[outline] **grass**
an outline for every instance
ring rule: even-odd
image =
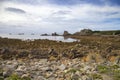
[[[94,80],[98,79],[103,80],[102,76],[98,74],[91,74],[92,79]]]
[[[109,73],[110,69],[106,66],[100,65],[97,66],[98,72],[103,73]]]
[[[32,80],[28,77],[26,77],[22,78],[19,76],[15,74],[12,74],[10,77],[9,76],[7,80]]]
[[[104,74],[106,74],[112,77],[113,77],[114,80],[120,80],[120,69],[119,71],[120,66],[118,65],[107,66],[103,65],[98,65],[97,68],[99,73]]]
[[[80,70],[78,69],[72,69],[68,70],[65,74],[70,73],[74,73],[78,71],[80,72]]]

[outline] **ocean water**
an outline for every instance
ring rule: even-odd
[[[30,40],[41,39],[45,39],[58,41],[67,42],[71,42],[78,41],[78,40],[70,38],[67,38],[63,36],[47,36],[33,35],[25,35],[27,34],[22,35],[12,34],[13,35],[7,34],[0,34],[0,37],[5,38],[15,39],[28,40],[29,39]]]

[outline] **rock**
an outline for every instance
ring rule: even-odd
[[[59,69],[63,71],[64,70],[66,69],[66,66],[63,64],[62,63],[59,67]]]
[[[51,34],[53,35],[51,36],[57,36],[59,35],[55,32]]]
[[[29,53],[30,52],[24,51],[20,52],[17,56],[17,58],[21,58],[28,57]]]
[[[49,50],[48,54],[56,57],[58,56],[58,54],[54,49],[50,49],[52,50]]]
[[[47,80],[42,76],[38,76],[38,77],[33,80]]]
[[[3,76],[3,72],[0,72],[0,76]]]
[[[53,73],[51,72],[47,72],[46,74],[45,72],[45,77],[48,78],[52,77],[53,75]]]
[[[45,34],[41,34],[41,36],[49,36],[46,32]]]
[[[82,80],[92,80],[92,78],[91,78],[86,75],[84,75],[83,77],[82,75]]]
[[[24,74],[20,77],[23,78],[29,78],[30,76],[30,74]]]
[[[64,31],[63,36],[67,36],[71,34],[67,31]]]
[[[56,80],[56,78],[55,77],[52,77],[48,78],[48,80]]]
[[[9,53],[10,52],[9,49],[5,48],[3,48],[0,52],[2,54]]]
[[[3,73],[4,78],[8,77],[13,73],[9,68],[7,71],[6,69]]]
[[[10,59],[12,57],[11,52],[9,49],[5,48],[3,48],[0,52],[0,57],[3,59]]]
[[[117,56],[115,60],[115,64],[119,64],[120,62],[120,56]]]
[[[40,59],[39,63],[46,63],[47,61],[47,59]]]
[[[25,72],[27,70],[26,67],[27,66],[18,66],[18,67],[15,71],[21,72]]]
[[[84,68],[85,71],[93,69],[91,67],[86,65]]]
[[[72,80],[79,80],[80,78],[80,76],[76,74],[73,74],[71,77]]]
[[[112,46],[108,46],[110,47],[107,47],[105,51],[110,54],[112,51],[113,47]]]
[[[7,61],[7,62],[4,68],[8,68],[6,69],[10,68],[8,69],[14,70],[18,67],[18,63],[15,61]]]
[[[54,71],[49,67],[44,67],[40,69],[43,71],[50,72]]]
[[[92,30],[88,29],[84,29],[79,32],[74,33],[74,35],[91,35],[92,34]]]
[[[0,67],[0,76],[3,76],[3,71]]]

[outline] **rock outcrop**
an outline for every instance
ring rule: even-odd
[[[52,32],[52,36],[59,36],[55,31],[53,34]]]
[[[82,36],[86,35],[84,36],[88,35],[91,35],[92,34],[92,30],[88,29],[84,29],[79,32],[74,33],[74,35],[84,35]]]
[[[71,35],[68,31],[64,31],[63,36],[66,36]]]

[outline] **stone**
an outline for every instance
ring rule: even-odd
[[[86,75],[84,75],[83,77],[82,75],[82,80],[92,80],[92,78],[91,78]]]
[[[8,77],[13,73],[9,68],[7,71],[6,69],[3,73],[4,78]]]
[[[66,69],[66,66],[63,64],[62,63],[59,67],[59,69],[63,71],[64,70]]]
[[[117,58],[116,56],[115,63],[115,64],[119,64],[120,62],[120,56],[118,56]]]
[[[20,77],[23,78],[29,78],[30,76],[30,74],[24,74]]]
[[[43,71],[50,72],[54,71],[49,67],[42,67],[41,70]]]
[[[42,76],[38,76],[38,77],[33,80],[47,80]]]
[[[55,77],[52,77],[48,78],[48,80],[56,80],[56,78]]]
[[[25,72],[27,70],[26,67],[27,66],[18,66],[18,69],[17,67],[16,71],[21,72]]]
[[[9,53],[10,52],[9,49],[5,48],[3,48],[0,52],[2,54]]]
[[[71,77],[72,80],[79,80],[80,76],[76,74],[73,74]]]

